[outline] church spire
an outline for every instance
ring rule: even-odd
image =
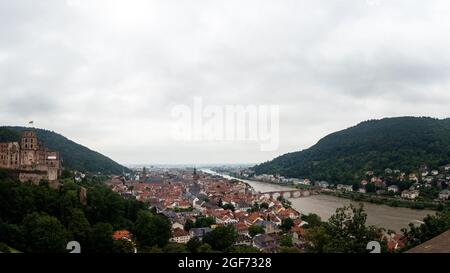
[[[193,178],[194,180],[198,180],[199,179],[199,175],[198,175],[196,167],[194,167],[193,174]]]

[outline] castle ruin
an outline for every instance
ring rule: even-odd
[[[39,184],[41,180],[47,180],[52,188],[57,188],[59,184],[58,181],[61,169],[61,165],[59,153],[54,151],[50,151],[39,142],[35,132],[30,130],[23,131],[20,142],[8,142],[0,143],[0,168],[14,170],[18,173],[18,179],[22,182],[30,181],[35,184]]]

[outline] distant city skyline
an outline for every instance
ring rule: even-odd
[[[446,1],[372,1],[368,0],[320,1],[289,0],[285,1],[256,0],[242,1],[146,1],[142,0],[120,1],[55,0],[41,1],[20,0],[0,2],[0,125],[27,126],[29,121],[34,121],[33,126],[57,132],[122,164],[192,164],[260,163],[286,153],[306,149],[328,134],[355,125],[363,120],[402,116],[450,117],[450,36],[450,3]],[[277,106],[279,110],[279,144],[275,150],[261,151],[261,141],[237,140],[181,140],[172,138],[170,128],[173,123],[172,110],[181,105],[192,106],[195,97],[201,97],[205,105]]]

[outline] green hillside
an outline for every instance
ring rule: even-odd
[[[400,117],[366,121],[347,129],[333,133],[323,138],[315,145],[305,150],[286,154],[264,163],[258,165],[253,168],[257,174],[265,173],[283,175],[289,177],[298,177],[319,180],[326,180],[333,183],[350,183],[363,175],[366,171],[371,170],[381,173],[385,168],[398,169],[408,172],[417,171],[421,164],[425,164],[429,167],[434,168],[450,163],[450,119],[437,119],[422,117]]]
[[[65,168],[76,170],[94,172],[101,172],[107,174],[120,174],[126,168],[107,157],[101,154],[74,142],[61,135],[51,131],[40,129],[32,129],[35,130],[39,139],[45,146],[51,150],[59,151]],[[0,127],[0,142],[13,141],[18,141],[20,138],[20,133],[27,128],[23,127]]]

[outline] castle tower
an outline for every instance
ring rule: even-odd
[[[28,131],[28,130],[23,132],[21,140],[21,149],[24,150],[37,150],[39,149],[39,145],[37,137],[35,132],[33,131]]]
[[[30,130],[26,130],[22,134],[20,145],[21,149],[20,163],[23,168],[28,169],[33,168],[41,162],[42,160],[39,155],[40,145],[37,136],[35,132]]]

